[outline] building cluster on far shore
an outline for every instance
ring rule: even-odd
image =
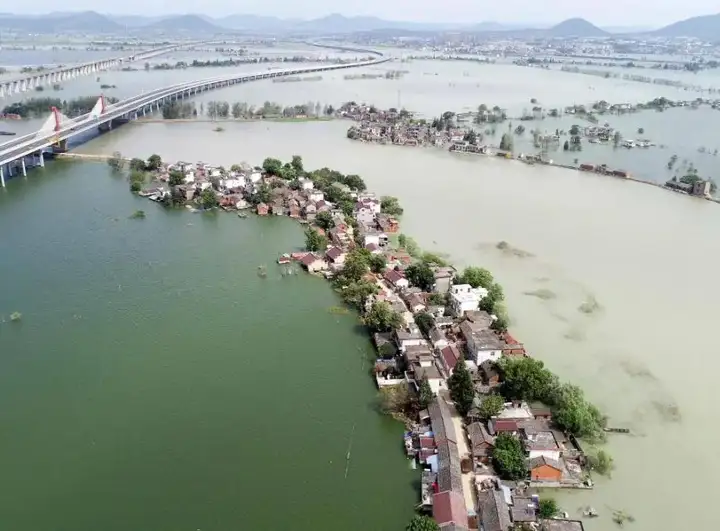
[[[402,413],[408,429],[403,436],[408,455],[422,470],[421,507],[444,530],[508,531],[517,524],[538,531],[583,531],[583,522],[562,513],[545,514],[534,488],[593,488],[586,469],[586,456],[577,439],[556,425],[553,410],[543,403],[502,399],[499,391],[505,380],[505,363],[531,359],[524,346],[509,333],[503,316],[486,303],[493,297],[502,300],[501,289],[490,279],[481,284],[466,271],[461,273],[434,255],[419,254],[400,233],[399,215],[403,212],[394,198],[378,197],[366,190],[359,176],[346,176],[327,169],[305,172],[298,156],[291,165],[268,158],[262,168],[236,164],[230,170],[202,163],[161,164],[155,172],[154,182],[139,193],[157,201],[241,211],[251,208],[259,216],[275,215],[288,216],[308,226],[305,252],[288,252],[277,259],[281,265],[295,261],[309,272],[322,275],[337,283],[362,263],[353,280],[338,288],[347,302],[347,291],[365,291],[365,295],[351,300],[365,318],[378,352],[373,374],[380,392],[412,397],[412,414]],[[497,466],[497,446],[510,444],[517,448],[516,468],[512,481]],[[453,378],[467,377],[469,397],[463,412],[453,394]],[[388,322],[370,324],[366,316],[383,312],[394,316]]]

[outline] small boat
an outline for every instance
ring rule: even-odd
[[[247,214],[243,212],[240,212],[237,214],[239,218],[243,219],[247,218]]]
[[[12,136],[16,135],[16,132],[2,131],[0,131],[0,135],[5,136]]]
[[[287,264],[289,264],[291,262],[291,258],[289,254],[286,253],[282,255],[281,256],[278,260],[278,264],[282,265]]]

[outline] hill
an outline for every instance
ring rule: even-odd
[[[222,33],[224,30],[217,25],[197,15],[180,15],[166,18],[141,27],[145,31],[170,32],[176,31],[191,32],[202,34],[211,34]]]
[[[580,18],[571,18],[547,29],[546,33],[551,36],[558,37],[600,37],[608,35],[608,33],[584,19]]]
[[[122,26],[105,16],[93,11],[88,11],[77,13],[53,13],[45,15],[36,16],[4,15],[0,16],[0,28],[4,28],[22,32],[43,34],[64,33],[113,33],[121,30]]]
[[[671,24],[653,32],[653,35],[664,37],[692,37],[709,41],[720,41],[720,13],[718,14],[694,17]]]

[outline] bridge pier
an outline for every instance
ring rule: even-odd
[[[27,173],[25,161],[25,157],[23,157],[21,158],[21,162],[22,172],[24,177],[27,177]]]
[[[4,167],[4,165],[0,165],[0,186],[5,189]]]

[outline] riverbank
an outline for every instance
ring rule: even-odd
[[[440,515],[442,504],[460,496],[466,509],[465,520],[470,522],[479,509],[510,517],[508,506],[491,509],[485,501],[496,496],[502,479],[515,481],[518,503],[530,487],[591,488],[584,468],[604,462],[584,452],[576,436],[601,438],[602,420],[598,411],[586,402],[577,388],[562,385],[538,362],[529,357],[524,346],[508,334],[502,289],[487,271],[473,267],[459,273],[436,254],[424,253],[408,238],[399,234],[402,209],[395,199],[367,193],[362,179],[327,169],[306,173],[298,156],[285,165],[277,159],[265,159],[262,171],[238,164],[228,171],[212,165],[180,162],[166,167],[151,156],[152,181],[147,183],[142,160],[133,159],[132,184],[143,182],[140,194],[169,206],[194,205],[198,211],[219,207],[228,210],[254,209],[258,215],[286,215],[311,225],[306,231],[306,251],[279,256],[282,265],[294,260],[308,272],[328,277],[346,302],[358,309],[378,348],[378,360],[373,371],[381,391],[383,408],[414,419],[405,440],[408,453],[426,468],[421,506]],[[528,445],[530,429],[543,434],[544,445],[554,444],[559,455],[549,465],[555,472],[544,477],[533,450],[518,450],[523,466],[510,471],[499,454],[477,447],[477,436]],[[446,452],[434,450],[447,442],[432,439],[435,434],[451,429],[456,435],[458,449],[449,449],[451,462],[443,461]],[[535,372],[545,385],[532,391],[514,375],[518,370]],[[579,425],[567,417],[570,409],[582,408],[589,424]],[[448,468],[449,476],[434,477],[433,458],[437,466]],[[503,427],[506,420],[512,420],[517,439]],[[531,405],[530,400],[544,400],[545,406]],[[432,485],[437,483],[440,493],[432,495]],[[260,267],[257,275],[264,276],[268,272]]]

